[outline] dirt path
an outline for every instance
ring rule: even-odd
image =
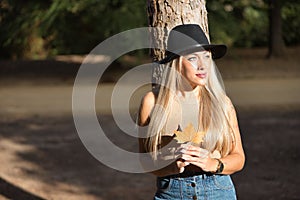
[[[58,115],[71,114],[72,110],[72,95],[73,85],[69,84],[65,84],[53,85],[49,84],[43,85],[33,85],[29,83],[20,85],[5,85],[4,87],[0,87],[0,104],[1,113],[11,115],[39,115],[54,116]],[[228,94],[237,107],[261,106],[292,105],[300,105],[300,78],[295,78],[291,79],[275,79],[241,80],[228,80],[224,83]],[[107,84],[101,84],[96,93],[96,107],[99,112],[103,114],[107,114],[110,113],[111,95],[114,85],[105,83]],[[133,109],[137,109],[141,98],[144,93],[150,90],[150,87],[146,86],[141,88],[137,91],[136,98],[132,99],[131,106]],[[122,89],[123,90],[127,91],[130,85],[121,85]]]

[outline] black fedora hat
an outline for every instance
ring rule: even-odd
[[[180,25],[175,27],[170,31],[167,43],[166,56],[161,60],[157,63],[163,64],[167,63],[174,59],[184,55],[203,50],[207,50],[211,51],[213,59],[217,59],[222,57],[226,54],[227,49],[226,45],[220,44],[219,45],[215,44],[210,44],[205,34],[199,25],[195,24],[186,24]]]

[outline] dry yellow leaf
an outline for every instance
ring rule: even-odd
[[[200,144],[203,140],[204,135],[205,137],[205,132],[197,132],[192,124],[193,123],[189,123],[183,131],[176,131],[174,132],[176,136],[175,137],[175,138],[178,142],[179,143],[191,142],[195,144]]]

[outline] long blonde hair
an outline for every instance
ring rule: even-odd
[[[205,131],[206,133],[202,147],[212,152],[217,149],[221,154],[223,156],[227,155],[230,151],[232,147],[232,142],[234,140],[228,114],[229,113],[228,98],[225,92],[223,82],[220,74],[217,69],[215,63],[211,60],[210,73],[209,71],[208,81],[205,87],[200,87],[199,92],[199,125],[198,130]],[[145,143],[145,147],[155,158],[160,145],[162,136],[164,135],[165,127],[168,117],[171,112],[174,99],[177,92],[182,90],[184,82],[187,82],[181,74],[182,62],[182,57],[179,57],[166,65],[163,76],[161,85],[159,89],[155,105],[150,116],[150,121],[147,134],[148,138]]]

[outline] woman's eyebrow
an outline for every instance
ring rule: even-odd
[[[196,53],[192,53],[187,55],[185,56],[197,56],[197,54]]]

